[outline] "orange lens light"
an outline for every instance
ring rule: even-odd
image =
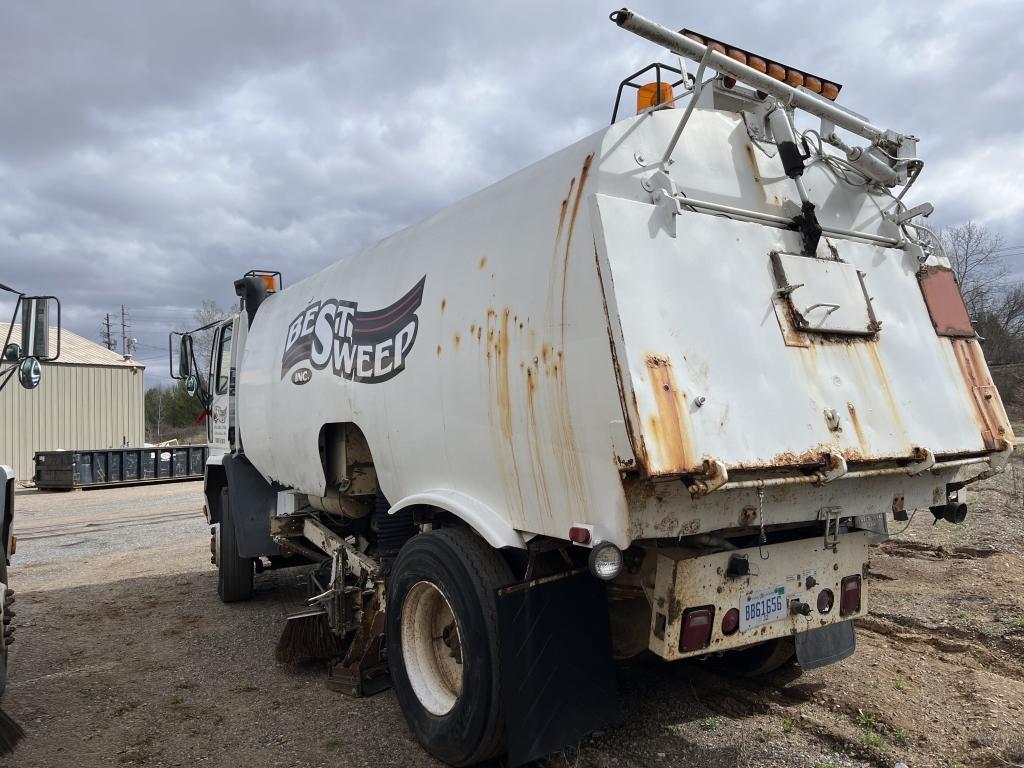
[[[838,97],[839,91],[839,86],[829,82],[825,82],[822,86],[822,94],[826,99],[834,100]]]
[[[774,62],[768,63],[767,74],[776,80],[785,81],[786,75],[786,71],[783,66]]]
[[[731,58],[743,64],[747,64],[747,56],[744,52],[734,48],[729,48],[727,55]]]
[[[263,282],[266,287],[268,293],[272,293],[276,292],[278,288],[276,275],[270,274],[257,275]]]
[[[765,60],[756,56],[748,56],[747,65],[759,72],[763,73],[767,73],[767,64]]]
[[[671,100],[674,95],[670,83],[660,83],[660,94],[658,91],[658,82],[645,84],[639,87],[637,93],[637,113]],[[666,104],[665,106],[670,108],[674,106],[673,104]]]
[[[808,75],[804,77],[804,86],[808,89],[815,93],[821,93],[822,87],[821,79]]]
[[[804,84],[804,74],[795,70],[788,70],[785,83],[794,87],[798,87]]]

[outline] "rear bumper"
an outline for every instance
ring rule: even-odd
[[[673,660],[735,649],[775,638],[793,635],[862,616],[867,612],[863,573],[868,560],[868,532],[859,531],[840,535],[835,546],[827,546],[821,537],[695,557],[692,549],[672,548],[655,550],[657,559],[649,649],[664,659]],[[782,597],[786,610],[781,617],[763,624],[756,615],[727,635],[723,630],[723,617],[734,607],[742,615],[749,601],[759,593],[775,592]],[[696,649],[684,648],[683,635],[687,612],[702,607],[711,609],[711,631],[706,644]],[[846,613],[841,610],[841,587],[844,577],[861,576],[859,608]],[[742,577],[728,574],[730,559],[737,556],[746,558],[750,572]],[[835,603],[827,613],[818,612],[818,594],[827,589],[832,591]],[[810,605],[810,615],[792,614],[788,608],[795,602]]]

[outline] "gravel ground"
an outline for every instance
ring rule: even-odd
[[[299,596],[294,574],[284,571],[257,576],[257,595],[249,604],[224,605],[216,598],[216,575],[209,563],[208,533],[200,514],[201,483],[184,483],[56,494],[19,491],[16,522],[19,545],[12,568],[19,625],[4,708],[24,725],[29,739],[4,765],[26,767],[139,765],[404,766],[437,765],[414,743],[390,691],[363,700],[328,691],[322,666],[280,667],[271,658],[278,632]],[[795,678],[786,672],[755,685],[718,676],[698,662],[669,665],[643,658],[620,668],[623,724],[543,761],[543,768],[644,766],[842,768],[906,764],[912,768],[956,768],[1019,765],[1024,759],[1024,575],[1023,476],[1017,470],[987,483],[964,526],[930,525],[930,515],[918,515],[904,537],[875,550],[869,587],[872,616],[859,624],[857,653],[851,660]]]

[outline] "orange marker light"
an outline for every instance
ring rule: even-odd
[[[767,64],[765,60],[759,57],[752,55],[748,57],[747,65],[759,72],[763,73],[767,73]]]
[[[804,87],[805,87],[815,93],[821,93],[822,89],[822,83],[820,79],[809,75],[804,77]]]
[[[788,70],[785,82],[795,88],[804,84],[804,74],[795,70]]]
[[[824,82],[822,88],[822,94],[826,99],[834,100],[838,97],[839,91],[839,87],[835,84],[828,82]]]
[[[785,81],[786,75],[786,71],[783,66],[774,62],[769,62],[767,70],[767,74],[776,80]]]
[[[637,93],[637,114],[649,108],[663,103],[672,99],[673,93],[671,85],[664,82],[660,84],[660,95],[658,92],[658,82],[645,84],[639,87]],[[666,108],[671,108],[675,104],[666,104]]]

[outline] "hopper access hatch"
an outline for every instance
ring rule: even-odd
[[[788,303],[795,324],[799,331],[866,336],[874,335],[880,329],[864,281],[864,274],[851,264],[839,261],[778,252],[771,252],[771,261],[779,296]]]

